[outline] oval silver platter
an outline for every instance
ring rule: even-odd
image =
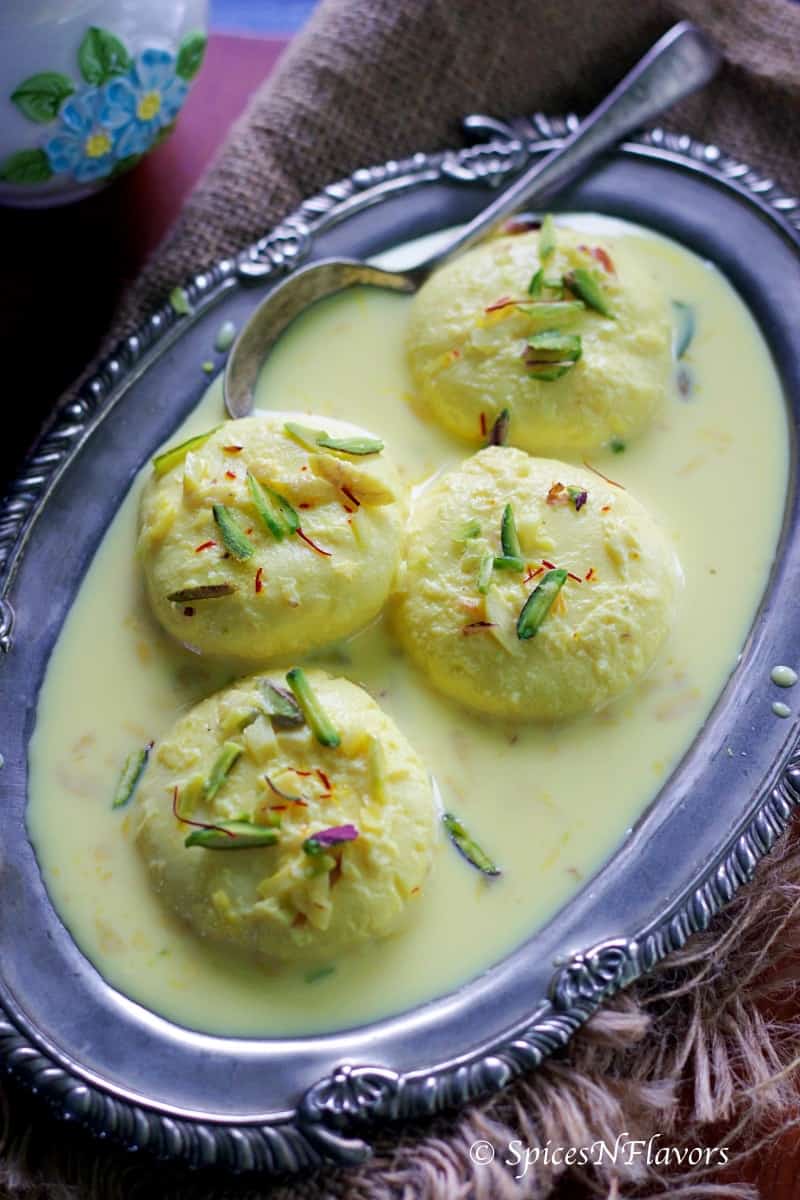
[[[454,993],[369,1026],[318,1037],[263,1040],[208,1036],[171,1024],[111,988],[79,951],[50,902],[25,828],[27,749],[46,663],[89,562],[139,467],[199,400],[207,381],[198,371],[223,317],[240,325],[270,287],[297,265],[330,255],[363,257],[471,217],[500,182],[561,139],[576,119],[535,116],[504,124],[476,116],[465,123],[475,145],[357,171],[308,201],[258,243],[186,281],[193,314],[179,317],[166,303],[102,365],[74,402],[59,409],[0,509],[0,798],[0,1053],[8,1069],[48,1099],[62,1115],[134,1148],[187,1162],[239,1171],[284,1172],[358,1161],[369,1153],[370,1124],[429,1114],[499,1088],[565,1044],[602,1001],[707,925],[785,828],[800,797],[798,724],[772,716],[769,671],[775,662],[794,662],[800,642],[800,554],[794,437],[800,394],[800,201],[714,146],[654,130],[623,146],[559,200],[558,208],[609,213],[658,229],[718,264],[746,300],[769,341],[792,414],[792,470],[782,539],[767,592],[736,668],[697,741],[613,857],[551,921],[514,952]]]

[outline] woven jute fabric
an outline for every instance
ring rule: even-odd
[[[743,1167],[735,1161],[723,1180],[695,1167],[633,1161],[566,1167],[543,1158],[521,1178],[505,1147],[516,1138],[530,1148],[585,1146],[626,1135],[679,1147],[726,1147],[730,1158],[754,1152],[799,1110],[794,1057],[800,1050],[800,1027],[785,1002],[797,985],[800,938],[800,854],[791,835],[759,867],[755,878],[701,936],[605,1007],[558,1058],[480,1104],[415,1125],[377,1131],[374,1158],[356,1169],[323,1171],[310,1179],[272,1182],[191,1175],[176,1166],[155,1166],[55,1121],[38,1102],[10,1083],[2,1101],[0,1195],[18,1200],[137,1197],[175,1198],[262,1197],[436,1198],[608,1195],[745,1196]],[[784,0],[326,0],[237,125],[167,239],[128,294],[108,339],[118,337],[188,274],[262,235],[304,197],[361,165],[458,144],[460,118],[481,110],[496,116],[589,109],[673,21],[689,17],[705,28],[725,52],[725,67],[714,84],[670,113],[664,123],[720,145],[800,193],[800,5]],[[468,1147],[482,1137],[497,1149],[492,1165],[473,1165]]]

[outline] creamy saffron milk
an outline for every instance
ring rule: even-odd
[[[489,880],[468,865],[441,835],[432,875],[403,932],[317,971],[264,968],[197,938],[154,894],[133,841],[129,810],[110,807],[125,756],[164,733],[178,715],[236,675],[233,665],[207,663],[167,637],[149,614],[134,552],[138,499],[148,462],[112,523],[79,591],[49,663],[30,749],[29,829],[49,894],[74,939],[108,982],[149,1008],[185,1026],[221,1034],[284,1035],[328,1031],[396,1013],[456,988],[498,960],[549,919],[617,848],[695,737],[734,666],[765,588],[780,529],[787,483],[788,441],[783,395],[766,346],[744,304],[714,267],[666,239],[618,222],[581,217],[581,228],[625,234],[668,297],[692,305],[698,322],[681,375],[657,424],[621,452],[594,455],[592,465],[628,488],[659,520],[681,561],[684,577],[673,634],[650,674],[611,706],[593,716],[553,726],[528,726],[473,716],[433,692],[402,655],[385,619],[310,660],[367,688],[398,724],[434,773],[445,809],[454,811],[504,872]],[[298,320],[274,350],[259,380],[258,407],[343,418],[384,438],[412,490],[471,453],[416,412],[403,351],[409,298],[363,289],[326,300]],[[224,418],[219,379],[169,444],[210,428]]]

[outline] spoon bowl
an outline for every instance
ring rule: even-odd
[[[270,350],[294,319],[313,303],[337,292],[356,286],[371,286],[411,294],[420,286],[415,272],[401,273],[384,270],[356,260],[327,259],[312,263],[298,270],[279,284],[255,310],[234,344],[226,366],[224,378],[225,405],[231,417],[242,417],[251,412],[254,400],[254,386],[263,363]]]

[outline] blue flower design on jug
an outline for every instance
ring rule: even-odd
[[[183,104],[189,89],[188,83],[176,75],[174,56],[166,50],[148,49],[137,56],[126,77],[115,78],[105,86],[106,105],[101,118],[102,125],[115,136],[115,156],[120,159],[144,153],[154,142],[162,130],[175,120]]]
[[[88,29],[78,49],[77,58],[82,84],[60,71],[41,71],[20,82],[10,98],[20,112],[34,124],[51,126],[51,133],[37,145],[22,147],[0,163],[0,181],[25,185],[42,183],[54,177],[68,175],[81,184],[100,181],[128,169],[170,133],[204,58],[207,39],[201,31],[188,32],[174,52],[150,46],[133,56],[112,31],[93,26]]]
[[[78,182],[86,182],[102,178],[111,173],[116,160],[114,131],[107,127],[103,119],[108,104],[103,89],[92,88],[70,98],[62,105],[60,113],[61,131],[46,143],[44,149],[53,173],[71,173]]]

